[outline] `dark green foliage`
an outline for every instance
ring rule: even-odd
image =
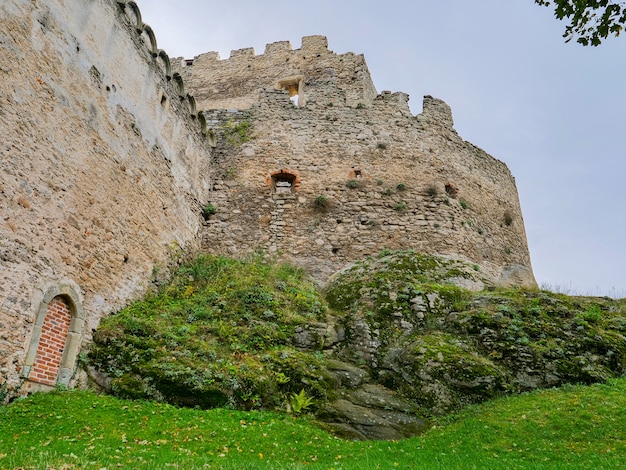
[[[482,272],[470,263],[407,251],[382,250],[380,254],[355,263],[333,278],[324,293],[332,310],[327,310],[324,301],[298,268],[264,262],[260,255],[243,261],[219,257],[201,257],[181,267],[168,287],[104,320],[95,335],[88,361],[112,378],[112,389],[118,396],[155,399],[186,406],[285,409],[294,395],[304,393],[317,408],[338,395],[336,380],[326,367],[324,358],[330,356],[359,367],[369,374],[371,383],[383,384],[420,408],[425,416],[441,416],[499,395],[575,383],[602,382],[626,372],[626,300],[574,297],[536,290],[497,289],[487,283]],[[296,350],[294,339],[309,327],[325,329],[333,326],[342,336],[322,353],[325,338],[314,340],[308,350]],[[474,293],[462,287],[483,285],[489,289]]]
[[[610,35],[619,36],[626,22],[626,2],[610,0],[535,0],[536,4],[555,8],[555,17],[561,20],[567,19],[569,22],[563,35],[567,42],[575,38],[577,42],[585,46],[589,45],[597,46]]]
[[[116,395],[135,398],[154,398],[181,405],[208,407],[230,405],[247,408],[262,407],[273,408],[282,406],[288,393],[298,392],[304,387],[310,396],[325,396],[324,387],[319,384],[321,361],[315,355],[298,352],[289,344],[297,325],[325,319],[326,306],[312,285],[305,281],[301,270],[290,266],[265,263],[260,256],[245,260],[203,256],[180,268],[171,285],[142,302],[136,302],[117,314],[105,319],[94,336],[94,343],[89,355],[90,363],[113,377],[112,388]]]
[[[210,203],[202,207],[202,215],[205,220],[207,220],[213,215],[217,212],[217,208],[212,204],[211,205]]]
[[[432,184],[433,185],[429,185],[426,190],[427,194],[431,197],[435,197],[438,195],[439,191],[436,185]]]
[[[346,183],[346,187],[347,187],[350,189],[356,189],[360,187],[360,183],[359,181],[355,179],[351,179]]]
[[[327,195],[318,195],[314,200],[313,204],[315,209],[316,209],[323,212],[328,210],[330,207],[330,201]]]

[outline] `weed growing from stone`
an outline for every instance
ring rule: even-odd
[[[213,215],[217,212],[217,208],[212,204],[210,203],[202,207],[202,215],[205,220],[207,220]]]
[[[360,187],[360,183],[359,181],[355,179],[351,179],[346,183],[346,187],[347,187],[350,189],[356,189]]]
[[[325,195],[317,195],[313,202],[314,207],[318,210],[323,211],[327,211],[330,207],[330,199]]]

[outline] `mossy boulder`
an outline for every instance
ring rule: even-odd
[[[575,383],[599,382],[626,373],[626,299],[571,297],[538,290],[502,289],[490,285],[476,265],[453,259],[407,251],[387,252],[355,263],[333,276],[322,294],[300,269],[267,261],[261,255],[242,260],[203,256],[181,267],[168,286],[102,321],[88,354],[90,371],[112,392],[123,397],[161,400],[183,406],[288,409],[296,393],[312,405],[307,407],[335,431],[352,438],[400,438],[420,432],[428,425],[424,418],[456,412],[468,404],[481,402],[502,394]]]
[[[95,335],[88,355],[91,366],[108,375],[110,390],[117,395],[132,398],[150,398],[188,406],[211,407],[228,405],[243,408],[282,408],[290,394],[304,389],[308,395],[322,401],[328,398],[329,386],[323,373],[324,359],[319,345],[316,350],[302,351],[292,344],[299,328],[326,319],[326,304],[313,285],[306,280],[303,272],[291,266],[264,262],[261,256],[243,260],[204,256],[180,268],[171,283],[142,302],[136,302],[120,312],[103,320]]]
[[[401,251],[360,261],[334,276],[327,286],[326,297],[331,307],[344,313],[339,322],[344,329],[345,340],[335,348],[337,354],[367,368],[374,380],[393,389],[419,406],[425,414],[439,415],[457,411],[469,403],[480,402],[502,393],[513,393],[571,383],[593,383],[624,374],[626,370],[626,338],[625,334],[626,301],[605,298],[573,297],[536,290],[498,289],[488,284],[472,264],[408,251]],[[482,284],[487,288],[477,293],[460,287],[459,278]]]

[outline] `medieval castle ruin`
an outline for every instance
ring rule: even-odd
[[[236,256],[259,250],[305,267],[320,284],[353,261],[386,249],[410,249],[468,260],[497,284],[535,285],[515,181],[505,164],[465,141],[455,132],[449,106],[427,95],[421,115],[411,115],[406,93],[377,92],[362,55],[330,52],[325,36],[304,37],[298,50],[285,41],[269,44],[261,55],[250,49],[236,50],[225,60],[210,52],[190,60],[169,58],[157,45],[155,35],[132,0],[6,0],[0,6],[0,159],[0,384],[32,390],[74,383],[78,354],[102,318],[145,294],[157,279],[186,254],[204,252]]]

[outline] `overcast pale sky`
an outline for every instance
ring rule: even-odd
[[[301,47],[301,36],[320,34],[328,37],[330,49],[337,53],[364,53],[377,90],[409,92],[411,109],[416,114],[421,112],[422,95],[429,94],[444,100],[452,107],[457,132],[464,138],[506,163],[516,177],[535,275],[539,284],[573,294],[626,296],[626,250],[624,246],[626,227],[626,200],[621,187],[626,174],[624,143],[626,135],[626,38],[613,38],[596,48],[563,43],[562,33],[566,25],[554,19],[552,10],[534,5],[533,0],[317,0],[313,2],[238,0],[223,2],[200,0],[137,0],[144,21],[154,29],[159,47],[171,56],[191,58],[203,52],[218,51],[222,58],[228,58],[231,50],[252,47],[261,55],[267,43],[289,40],[294,49]]]

